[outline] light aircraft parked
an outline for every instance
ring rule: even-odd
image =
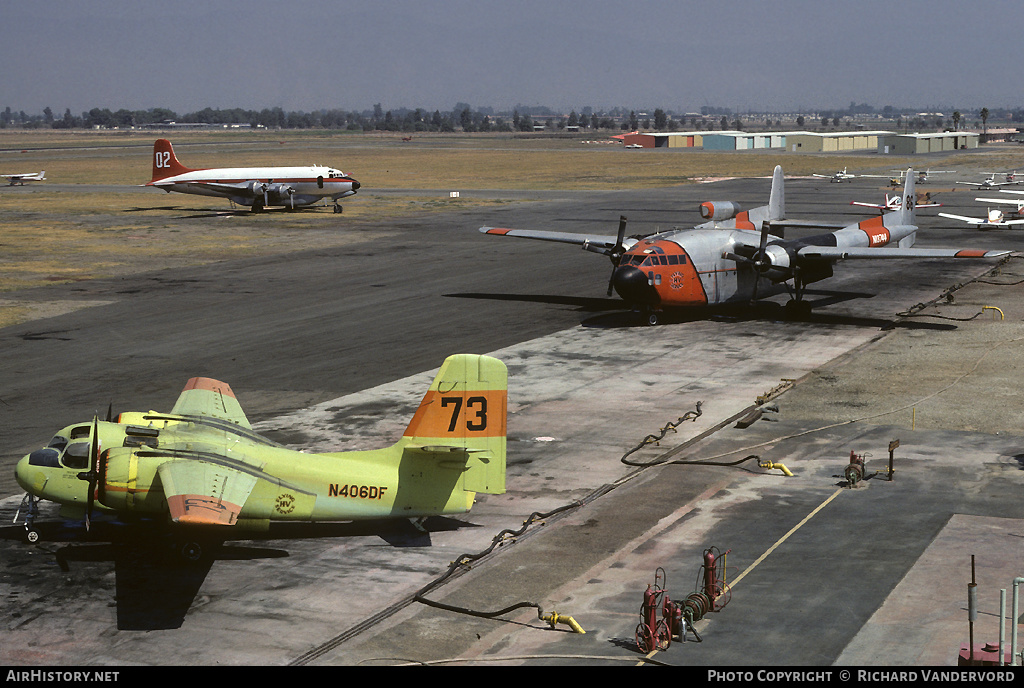
[[[955,173],[955,171],[945,170],[938,170],[934,171],[930,170],[919,171],[917,181],[919,183],[927,182],[932,174],[938,174]],[[889,177],[891,186],[897,186],[903,182],[904,171],[900,170],[893,170],[899,172],[898,177]],[[874,175],[863,175],[866,176],[876,176]]]
[[[844,167],[842,171],[837,172],[831,175],[818,174],[814,174],[811,176],[822,178],[828,178],[832,182],[838,182],[849,181],[859,176],[848,172],[847,174],[847,168]]]
[[[7,178],[10,180],[9,185],[13,186],[17,184],[22,185],[28,181],[45,181],[45,171],[41,171],[37,173],[9,174],[0,175],[0,177]]]
[[[939,216],[952,219],[960,220],[976,226],[980,229],[992,229],[1007,228],[1019,225],[1024,225],[1024,219],[1008,219],[1004,213],[998,209],[988,209],[986,217],[982,218],[970,217],[946,213],[939,213]],[[975,200],[982,201],[987,199],[980,199],[980,198]]]
[[[975,201],[997,204],[1014,206],[1016,208],[1008,212],[1018,217],[1024,214],[1024,199],[998,198],[975,198]],[[1002,193],[1019,194],[1024,192],[1001,190]]]
[[[268,206],[283,206],[292,208],[311,205],[326,198],[334,200],[334,213],[342,212],[338,199],[355,194],[360,186],[359,182],[337,169],[320,166],[192,169],[185,167],[177,160],[170,142],[164,138],[154,142],[152,180],[146,184],[162,190],[226,198],[239,205],[250,206],[252,211],[257,212]]]
[[[873,204],[864,202],[852,201],[850,205],[873,208],[883,211],[891,211],[898,210],[902,208],[903,197],[898,194],[891,195],[886,194],[886,200],[884,204]],[[939,207],[944,204],[938,203],[925,203],[917,202],[914,208],[920,208]]]
[[[267,528],[271,521],[345,521],[382,518],[412,518],[469,512],[477,492],[496,494],[505,492],[507,371],[502,361],[486,356],[463,354],[447,357],[401,438],[389,448],[312,455],[291,450],[255,433],[229,385],[209,378],[192,378],[169,413],[128,411],[108,420],[76,423],[59,430],[46,446],[20,459],[15,478],[25,491],[26,529],[29,542],[39,540],[33,525],[40,498],[62,504],[62,515],[84,517],[87,530],[94,510],[121,517],[168,520],[188,539],[200,528],[211,527],[226,537],[239,530]]]
[[[984,173],[989,175],[986,179],[981,182],[974,182],[958,181],[955,183],[965,185],[976,186],[983,189],[996,188],[1007,185],[1015,185],[1024,183],[1024,181],[1016,180],[1016,171],[1009,173]],[[995,176],[998,174],[1004,174],[1005,181],[1001,182],[996,181]]]
[[[809,307],[801,300],[805,286],[832,276],[835,262],[848,259],[996,258],[1010,252],[963,249],[913,248],[916,237],[914,176],[909,170],[901,208],[824,234],[789,240],[771,234],[779,228],[799,223],[785,219],[783,176],[781,167],[776,166],[768,205],[743,211],[735,202],[703,203],[700,214],[711,220],[692,229],[677,229],[641,238],[625,237],[626,218],[621,218],[617,236],[609,236],[485,227],[478,231],[492,235],[518,237],[576,244],[585,250],[609,256],[614,266],[608,293],[614,288],[627,303],[646,314],[649,324],[657,324],[660,312],[667,307],[698,307],[749,302],[788,290],[794,295],[786,309],[806,312]]]

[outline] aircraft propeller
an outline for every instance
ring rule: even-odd
[[[93,423],[90,432],[90,444],[88,460],[88,470],[78,474],[78,478],[88,482],[88,488],[85,518],[85,526],[88,533],[91,528],[91,517],[94,505],[96,489],[99,476],[99,437],[98,416],[94,415]]]
[[[625,232],[627,221],[626,216],[620,216],[616,245],[611,250],[608,254],[613,264],[612,276],[610,278],[607,290],[607,295],[611,297],[613,290],[614,274],[626,250],[623,244],[625,236]]]
[[[751,265],[755,273],[755,277],[751,297],[751,302],[756,301],[760,276],[765,273],[773,267],[771,259],[766,252],[768,237],[771,232],[771,225],[769,221],[762,222],[758,248],[748,256],[730,252],[723,253],[723,258]],[[745,245],[746,252],[750,252],[750,247]],[[737,250],[741,250],[738,246]]]

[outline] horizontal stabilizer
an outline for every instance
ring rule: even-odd
[[[798,255],[805,259],[829,259],[833,260],[856,259],[903,259],[954,258],[998,258],[1010,254],[1008,250],[945,249],[882,247],[830,247],[808,246],[800,249]]]

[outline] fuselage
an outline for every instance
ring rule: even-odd
[[[751,267],[724,257],[742,247],[758,247],[760,233],[751,229],[699,229],[674,230],[641,239],[624,253],[613,274],[613,284],[618,294],[630,304],[650,308],[708,306],[749,301],[755,293],[760,298],[785,291],[785,280],[759,273]],[[785,240],[774,237],[767,243],[766,251],[785,264],[789,254],[802,246],[881,247],[894,243],[904,247],[913,245],[916,227],[909,225],[886,227],[881,216],[836,231],[795,240]],[[831,263],[822,266],[827,274],[831,275]]]
[[[100,460],[92,484],[88,478],[92,423],[81,423],[60,429],[46,447],[21,458],[16,468],[16,481],[30,494],[81,512],[88,505],[90,484],[95,486],[94,509],[126,516],[159,517],[168,515],[168,502],[159,474],[161,464],[173,461],[202,462],[208,474],[222,468],[227,474],[242,474],[256,478],[256,484],[237,517],[239,522],[300,521],[334,521],[397,516],[406,517],[465,513],[472,505],[476,493],[455,489],[461,470],[451,470],[451,480],[438,480],[435,462],[405,450],[411,439],[404,437],[394,445],[382,449],[331,454],[308,454],[290,449],[243,428],[207,419],[185,419],[164,414],[125,413],[115,422],[97,422]]]
[[[277,167],[225,168],[194,170],[152,181],[148,185],[170,191],[231,199],[235,203],[246,205],[262,202],[268,205],[291,205],[300,206],[313,204],[324,198],[335,200],[355,194],[360,186],[359,182],[337,169],[320,166],[301,167]]]

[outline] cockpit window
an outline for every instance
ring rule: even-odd
[[[64,451],[63,450],[68,443],[68,439],[60,435],[55,435],[46,447],[54,449],[58,452]]]
[[[70,434],[70,438],[72,441],[78,439],[89,436],[91,431],[91,425],[82,425],[84,426],[79,426],[72,429]]]
[[[84,469],[88,468],[89,460],[90,446],[90,442],[73,442],[68,444],[61,458],[61,463],[68,468],[77,469]]]

